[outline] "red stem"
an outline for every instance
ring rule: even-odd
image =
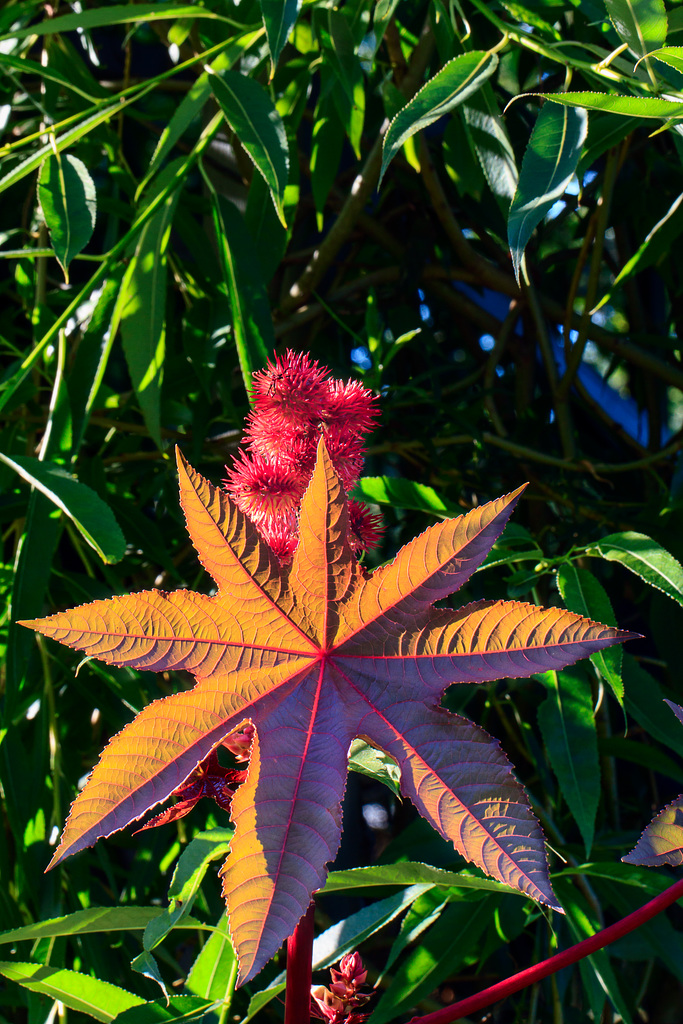
[[[310,1020],[310,995],[312,976],[312,951],[314,935],[314,906],[312,902],[309,908],[296,927],[292,935],[287,941],[287,963],[284,1024],[307,1024]]]
[[[661,912],[677,900],[683,898],[683,878],[642,907],[617,922],[573,946],[481,992],[435,1012],[412,1019],[408,1024],[449,1024],[489,1006],[536,982],[580,960],[631,932]]]

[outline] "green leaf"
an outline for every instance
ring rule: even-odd
[[[150,952],[144,950],[132,960],[130,965],[132,970],[156,982],[161,988],[166,999],[169,998],[167,989],[159,970],[158,965],[154,957]]]
[[[89,933],[144,930],[150,922],[165,912],[159,907],[115,907],[113,908],[91,908],[75,912],[65,916],[35,923],[0,933],[0,944],[10,943],[69,935],[80,935]]]
[[[638,58],[642,58],[651,51],[663,46],[667,33],[667,18],[663,0],[605,0],[605,5],[610,19],[621,40],[626,42],[631,52]]]
[[[382,972],[383,976],[390,971],[396,961],[406,948],[414,943],[429,927],[436,922],[452,898],[450,894],[444,896],[443,892],[436,888],[427,892],[417,899],[404,917],[399,929],[399,933],[392,945]]]
[[[41,36],[64,32],[71,32],[106,25],[173,19],[188,17],[230,21],[210,10],[195,4],[141,3],[140,4],[110,5],[46,19],[25,29],[21,29],[2,35],[0,39],[21,39],[33,36]]]
[[[207,999],[216,1000],[223,1000],[230,987],[235,981],[237,970],[237,962],[230,939],[227,914],[223,914],[216,928],[202,948],[196,958],[185,983],[186,990]]]
[[[215,1002],[210,1002],[197,996],[177,995],[171,995],[167,1001],[146,1002],[125,1011],[116,1017],[116,1024],[161,1024],[168,1021],[178,1022],[202,1019],[207,1022],[213,1019],[207,1012],[215,1008]]]
[[[296,22],[301,6],[302,0],[259,0],[263,19],[266,31],[271,58],[271,78],[274,73],[279,57],[290,33]]]
[[[558,588],[566,606],[569,610],[607,625],[616,625],[616,620],[608,595],[602,586],[589,570],[577,567],[572,563],[566,563],[559,568],[557,575]],[[621,644],[617,646],[591,655],[591,661],[611,687],[616,697],[623,706],[623,682],[621,677],[622,649]]]
[[[153,176],[185,132],[198,116],[212,94],[210,78],[211,72],[219,73],[232,67],[263,34],[264,29],[260,28],[228,41],[223,51],[209,65],[211,71],[205,71],[192,83],[187,93],[174,111],[160,135],[144,180],[138,189],[138,194],[144,190]]]
[[[232,203],[212,190],[211,194],[213,219],[220,261],[227,287],[231,307],[234,337],[246,392],[251,395],[253,373],[265,366],[268,358],[274,351],[275,340],[269,304],[256,250],[242,215]]]
[[[15,456],[11,458],[0,452],[0,460],[12,468],[28,483],[38,490],[71,519],[85,540],[100,556],[105,563],[113,563],[121,560],[125,553],[126,541],[110,509],[92,489],[78,480],[61,467],[27,456]]]
[[[289,174],[289,151],[284,125],[267,92],[258,82],[235,71],[225,70],[210,76],[212,91],[227,121],[268,186],[280,221],[286,226],[283,208],[284,194]]]
[[[436,923],[432,926],[419,947],[411,953],[394,974],[388,989],[383,993],[371,1017],[372,1024],[383,1024],[413,1006],[435,989],[444,979],[457,973],[469,955],[473,953],[479,938],[486,928],[492,924],[496,903],[495,899],[488,899],[474,904],[463,902],[452,903],[443,912]]]
[[[361,500],[379,504],[387,504],[397,508],[410,509],[428,513],[443,519],[452,518],[462,514],[461,508],[446,501],[431,487],[399,477],[381,476],[383,477],[361,477],[352,493]]]
[[[388,787],[396,796],[400,798],[400,770],[394,760],[388,755],[358,737],[353,741],[349,750],[349,759],[348,764],[350,769],[372,778]]]
[[[361,156],[360,144],[365,114],[365,89],[363,72],[356,51],[349,21],[341,11],[330,9],[317,9],[314,22],[322,47],[324,73],[322,88],[323,95],[329,90],[350,143],[359,160]]]
[[[497,54],[481,51],[473,51],[461,55],[451,60],[430,80],[418,92],[396,115],[389,124],[383,143],[383,154],[379,185],[389,164],[404,142],[417,132],[433,123],[477,91],[494,72],[498,64]]]
[[[683,46],[665,46],[650,53],[648,57],[654,57],[683,74]]]
[[[69,1008],[82,1012],[102,1022],[112,1022],[120,1012],[144,1003],[143,999],[115,985],[75,971],[26,962],[0,962],[0,974],[33,992],[41,993],[61,1002]]]
[[[636,252],[626,263],[615,279],[612,286],[595,308],[595,311],[611,300],[617,288],[627,280],[652,265],[667,259],[672,245],[683,231],[683,192],[673,202],[666,213],[654,226]]]
[[[630,531],[609,535],[587,549],[586,554],[593,556],[599,556],[611,561],[619,562],[651,586],[662,591],[683,606],[683,567],[673,556],[654,540],[643,534]]]
[[[316,112],[312,131],[310,168],[311,174],[311,186],[316,212],[318,216],[318,230],[323,231],[323,212],[330,190],[334,183],[338,172],[344,141],[343,129],[330,98],[326,96],[319,102]]]
[[[142,229],[122,282],[121,289],[113,317],[114,326],[120,322],[123,347],[131,379],[149,432],[158,447],[162,447],[160,410],[166,335],[166,307],[167,253],[173,217],[180,194],[181,178],[177,185]],[[165,167],[140,202],[144,206],[167,187],[185,162],[189,172],[189,163],[182,157]]]
[[[528,94],[562,105],[609,112],[628,117],[661,119],[665,120],[683,117],[683,102],[653,97],[640,97],[601,93],[587,91],[583,92],[548,94],[540,93]]]
[[[539,113],[523,159],[518,185],[510,207],[508,222],[508,239],[515,274],[518,281],[523,254],[533,232],[558,198],[563,195],[575,172],[587,131],[588,118],[585,111],[569,108],[557,109],[553,104],[546,104]]]
[[[228,851],[233,833],[232,829],[215,828],[211,830],[197,834],[180,857],[172,878],[168,893],[170,905],[160,916],[150,921],[145,930],[143,937],[143,948],[149,952],[157,946],[174,927],[189,914],[209,865],[214,860],[225,857]]]
[[[323,892],[327,894],[346,889],[363,889],[387,886],[405,886],[425,883],[433,887],[467,889],[522,895],[517,891],[493,879],[463,872],[453,872],[416,862],[402,861],[394,864],[378,865],[329,872]]]
[[[43,217],[47,225],[56,257],[63,269],[68,283],[68,267],[73,258],[87,245],[94,231],[96,215],[96,196],[94,184],[87,169],[81,160],[70,154],[61,154],[57,152],[46,159],[41,168],[38,185],[38,195]]]
[[[550,763],[569,807],[580,829],[588,857],[592,846],[596,814],[600,796],[600,767],[598,754],[597,737],[590,686],[583,673],[570,670],[559,672],[548,672],[539,677],[548,688],[549,694],[546,700],[538,709],[538,720]]]

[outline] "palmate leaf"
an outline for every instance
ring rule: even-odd
[[[679,866],[683,863],[683,794],[658,812],[643,832],[634,849],[621,859],[625,862],[633,865],[658,866],[668,865]],[[683,725],[683,707],[666,699],[667,704]]]
[[[355,559],[348,541],[348,514],[343,490],[321,440],[316,467],[301,505],[299,545],[290,566],[282,567],[250,523],[228,498],[179,458],[181,499],[192,541],[219,591],[211,598],[183,590],[168,594],[154,591],[98,602],[24,624],[108,663],[152,670],[187,669],[198,679],[195,688],[152,703],[110,742],[71,811],[53,864],[124,827],[167,798],[229,733],[248,721],[255,727],[248,775],[233,799],[234,838],[222,874],[231,934],[240,963],[241,984],[250,979],[280,947],[308,907],[312,893],[325,885],[326,866],[338,849],[349,745],[358,736],[391,756],[400,767],[402,790],[427,820],[486,873],[559,910],[549,881],[542,833],[498,743],[476,725],[437,706],[448,684],[528,675],[564,666],[632,635],[568,612],[507,601],[480,602],[455,611],[431,606],[466,583],[503,530],[521,490],[431,528],[403,548],[394,561],[370,574]]]

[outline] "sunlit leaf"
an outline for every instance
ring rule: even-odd
[[[606,9],[612,23],[621,39],[626,42],[631,52],[639,59],[664,44],[667,32],[667,18],[663,0],[605,0]]]
[[[68,1008],[79,1011],[107,1024],[115,1019],[119,1013],[144,1003],[143,999],[115,985],[83,973],[36,963],[0,961],[0,975],[33,992],[41,993],[61,1002]]]
[[[497,55],[483,51],[472,51],[452,59],[398,112],[389,125],[383,143],[383,153],[380,183],[390,162],[401,147],[412,135],[431,124],[463,102],[481,87],[484,82],[493,74],[498,64]]]
[[[598,110],[635,118],[671,119],[683,117],[683,102],[656,97],[630,96],[586,91],[586,92],[545,93],[531,94],[558,104],[590,110]]]
[[[88,544],[98,553],[104,562],[111,563],[119,561],[125,555],[126,541],[111,510],[95,491],[79,481],[62,467],[30,456],[16,456],[10,457],[0,453],[0,460],[15,470],[24,480],[42,493],[72,521]]]
[[[678,603],[683,605],[683,567],[671,554],[656,541],[646,535],[632,531],[627,531],[608,535],[587,549],[588,554],[597,555],[611,561],[619,562],[651,586],[662,591]]]
[[[211,598],[184,589],[170,594],[154,591],[97,602],[26,624],[106,662],[159,671],[184,668],[198,677],[196,687],[152,703],[110,742],[73,807],[53,864],[136,820],[150,808],[167,798],[229,733],[249,721],[254,727],[249,772],[231,802],[235,834],[221,874],[243,984],[263,966],[294,928],[324,878],[338,847],[349,744],[359,735],[393,758],[401,770],[401,792],[462,854],[493,877],[542,902],[558,907],[548,879],[544,841],[526,798],[497,742],[474,724],[437,706],[444,691],[453,682],[485,682],[502,676],[526,676],[566,665],[632,635],[562,610],[506,601],[481,601],[457,610],[431,608],[467,581],[503,529],[521,490],[434,526],[405,546],[391,563],[370,574],[354,557],[348,539],[348,515],[343,490],[321,439],[315,469],[301,506],[299,544],[291,565],[284,569],[235,505],[179,457],[181,499],[191,537],[219,592]]]
[[[661,61],[683,74],[683,46],[666,46],[658,49],[650,53],[649,56]]]

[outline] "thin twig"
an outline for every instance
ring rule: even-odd
[[[383,134],[388,126],[388,121],[378,136],[361,171],[352,184],[349,195],[337,219],[296,282],[292,286],[281,305],[281,315],[287,315],[307,301],[320,282],[350,234],[376,186],[381,166]],[[411,98],[421,86],[423,76],[430,59],[435,43],[429,20],[425,24],[420,40],[413,52],[409,69],[401,85],[400,91],[407,98]]]

